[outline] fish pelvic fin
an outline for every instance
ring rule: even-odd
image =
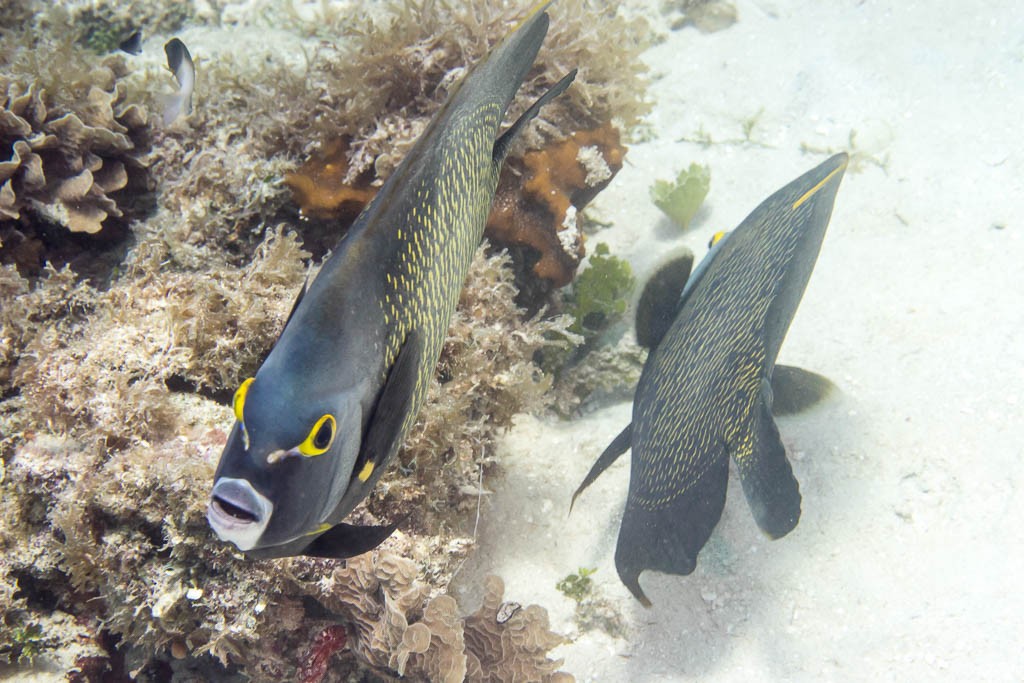
[[[378,526],[363,526],[340,523],[328,529],[303,550],[301,554],[306,556],[323,558],[344,559],[356,556],[374,549],[390,536],[404,519],[393,524]]]
[[[641,505],[636,498],[632,485],[620,528],[615,555],[616,568],[620,578],[636,599],[648,608],[651,604],[638,582],[642,571],[651,570],[678,575],[688,575],[694,571],[699,551],[703,548],[720,518],[724,507],[728,477],[728,458],[723,448],[709,468],[677,495],[656,505]]]
[[[630,423],[612,442],[602,453],[593,465],[583,481],[573,494],[570,505],[570,515],[576,498],[591,484],[621,455],[630,448],[632,439],[632,423]]]
[[[767,387],[762,390],[759,404],[753,411],[748,437],[743,440],[732,453],[738,469],[744,493],[757,524],[765,534],[774,539],[780,538],[790,532],[798,523],[801,511],[801,496],[798,482],[794,476],[771,411]]]
[[[492,158],[495,165],[500,166],[504,161],[515,138],[532,119],[536,117],[543,106],[566,90],[573,81],[577,73],[577,69],[573,69],[533,103],[495,142],[492,153]]]
[[[776,416],[790,415],[800,413],[813,407],[825,400],[834,392],[838,390],[834,383],[826,377],[798,367],[776,364],[773,369],[771,380],[771,387],[773,399],[770,405],[772,414]]]

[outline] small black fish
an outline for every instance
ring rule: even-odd
[[[195,83],[195,70],[192,58],[189,51],[182,41],[177,38],[173,38],[164,45],[168,67],[174,75],[179,85],[179,91],[168,98],[163,115],[163,121],[165,125],[169,125],[183,113],[188,116],[192,111],[192,99]]]
[[[814,266],[848,158],[840,153],[771,195],[736,229],[718,239],[687,282],[681,296],[667,297],[668,307],[651,311],[685,280],[692,258],[675,263],[683,274],[656,276],[640,300],[644,329],[637,336],[652,348],[637,387],[632,420],[601,455],[573,496],[573,500],[622,453],[632,448],[629,491],[614,561],[621,580],[644,606],[650,605],[639,584],[639,575],[647,569],[683,575],[693,572],[698,554],[720,518],[725,500],[730,455],[737,465],[743,489],[758,525],[769,536],[777,539],[796,527],[800,514],[801,496],[772,415],[775,360]],[[801,390],[820,393],[832,385],[826,380],[806,372],[779,373]]]
[[[140,30],[136,30],[127,38],[121,42],[119,44],[118,48],[123,52],[134,55],[140,55],[142,52],[142,34]]]

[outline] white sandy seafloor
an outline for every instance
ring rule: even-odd
[[[503,442],[506,479],[486,482],[478,551],[459,575],[467,604],[483,572],[503,575],[507,599],[548,606],[555,629],[575,638],[556,652],[581,681],[1024,680],[1024,551],[1022,547],[1024,464],[1024,142],[1024,15],[1015,3],[738,1],[739,22],[722,32],[675,31],[645,55],[655,75],[651,140],[631,146],[628,163],[595,205],[612,227],[593,236],[632,261],[640,274],[668,249],[684,241],[701,257],[711,232],[733,227],[770,193],[825,158],[801,152],[801,144],[842,150],[854,129],[859,150],[885,164],[851,168],[843,181],[818,263],[779,360],[823,373],[839,384],[841,396],[804,415],[780,419],[780,429],[803,494],[803,518],[791,535],[773,542],[760,535],[734,476],[722,520],[689,577],[645,573],[640,580],[655,606],[646,610],[631,597],[615,575],[613,553],[628,482],[628,455],[620,459],[567,513],[570,495],[600,452],[630,419],[629,403],[607,406],[573,423],[524,417]],[[647,199],[652,180],[670,177],[695,160],[713,169],[708,204],[692,231],[682,239]],[[555,582],[580,567],[596,567],[597,591],[618,609],[629,626],[625,639],[575,628],[572,602],[556,591]],[[743,138],[742,121],[763,110],[749,144],[729,143]],[[684,141],[702,128],[717,142],[707,147]]]

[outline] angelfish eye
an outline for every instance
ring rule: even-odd
[[[232,407],[237,421],[244,422],[243,417],[243,412],[246,395],[255,378],[249,378],[244,380],[235,393],[232,402]]]
[[[326,414],[317,420],[306,439],[298,446],[298,450],[302,455],[310,457],[319,455],[327,451],[332,444],[336,429],[336,422],[334,417],[330,414]]]

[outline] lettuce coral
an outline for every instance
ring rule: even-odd
[[[146,164],[144,136],[147,118],[145,109],[125,102],[126,86],[118,81],[127,73],[123,60],[116,56],[103,62],[84,99],[76,108],[57,107],[38,81],[23,82],[9,74],[0,73],[0,146],[11,150],[9,159],[0,163],[0,220],[19,220],[26,214],[61,225],[73,232],[95,233],[100,231],[108,219],[124,216],[116,194],[127,187],[130,174],[144,176]]]

